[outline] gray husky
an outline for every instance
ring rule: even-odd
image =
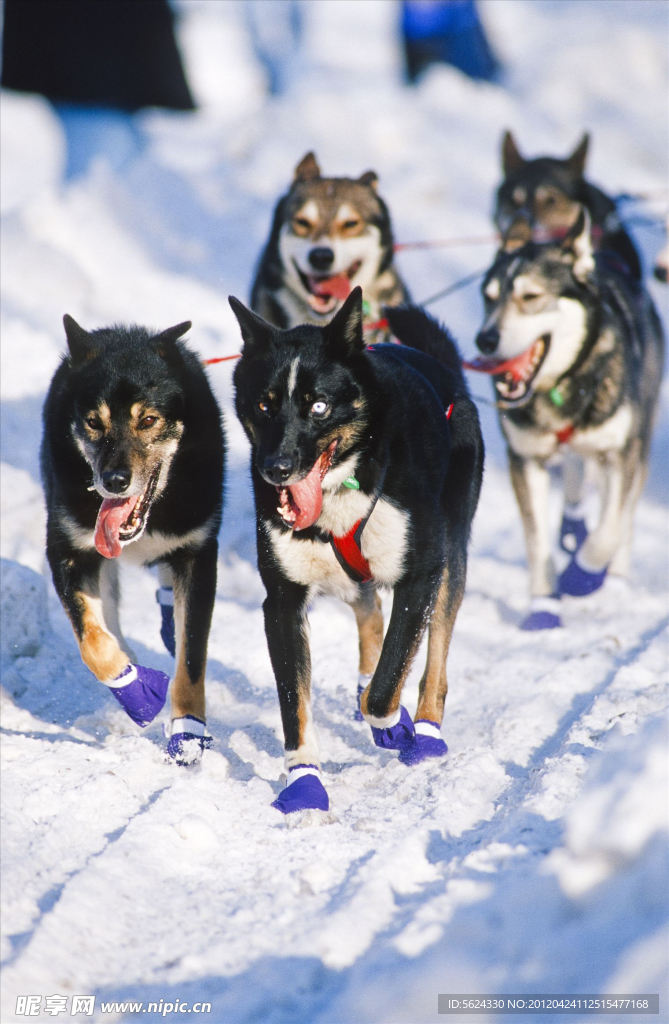
[[[511,478],[523,521],[529,562],[532,602],[523,629],[559,627],[559,597],[563,594],[582,596],[600,588],[608,571],[623,575],[628,572],[634,510],[644,483],[654,415],[662,373],[663,339],[660,322],[648,293],[604,253],[593,253],[589,216],[584,207],[564,240],[540,244],[529,240],[519,249],[515,238],[511,252],[502,248],[482,284],[486,318],[475,342],[484,356],[472,367],[492,374],[502,430],[507,442]],[[571,560],[557,579],[548,522],[549,463],[562,453],[564,460],[565,506],[559,542]],[[601,506],[598,525],[588,534],[582,510],[583,460],[593,462],[599,471]]]
[[[275,210],[270,236],[259,263],[251,295],[251,308],[277,328],[288,329],[306,323],[324,326],[341,306],[356,285],[363,289],[365,319],[369,325],[382,319],[382,308],[407,301],[408,293],[393,265],[393,237],[389,211],[377,191],[377,175],[371,170],[356,179],[323,177],[313,153],[308,153],[297,166],[290,189],[279,201]],[[367,336],[367,341],[380,340],[377,333],[375,337]]]

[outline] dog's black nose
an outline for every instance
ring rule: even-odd
[[[492,327],[482,331],[477,335],[476,344],[479,350],[484,354],[492,354],[496,349],[500,340],[500,335],[497,327]]]
[[[276,485],[280,485],[290,478],[295,469],[295,462],[293,458],[289,456],[281,455],[279,456],[269,456],[264,459],[262,469],[262,473],[266,480]]]
[[[330,269],[334,260],[334,251],[328,247],[316,247],[311,250],[308,257],[311,265],[316,271],[326,271]]]
[[[130,483],[132,475],[130,469],[117,468],[117,469],[106,471],[101,474],[102,483],[105,489],[110,492],[116,494],[121,494],[127,489]]]

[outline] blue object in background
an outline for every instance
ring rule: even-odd
[[[248,28],[254,51],[267,76],[268,90],[271,95],[280,95],[285,92],[294,76],[296,58],[300,48],[303,28],[302,10],[300,0],[246,0],[244,8]]]
[[[456,67],[473,79],[492,81],[498,77],[500,68],[486,37],[474,0],[404,0],[402,7],[402,32],[405,50],[407,78],[413,83],[425,69],[434,63],[446,63]]]
[[[104,158],[115,172],[120,171],[143,151],[145,140],[133,114],[114,108],[81,104],[55,102],[53,106],[60,120],[65,136],[67,147],[66,166],[63,179],[70,181],[87,173],[92,163],[98,158]]]

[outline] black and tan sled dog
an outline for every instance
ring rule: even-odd
[[[256,502],[259,569],[268,594],[264,606],[266,635],[277,684],[284,731],[288,784],[274,805],[285,813],[308,807],[328,809],[328,797],[320,779],[318,745],[310,708],[310,661],[306,616],[310,598],[317,593],[335,594],[353,607],[359,628],[361,689],[358,704],[378,746],[398,750],[409,765],[447,752],[440,731],[446,693],[446,660],[454,622],[464,592],[468,539],[482,481],[483,447],[477,412],[467,393],[456,346],[445,331],[416,306],[386,310],[392,332],[403,344],[381,344],[364,349],[362,291],[356,287],[329,324],[279,331],[231,297],[245,345],[235,372],[236,410],[252,445],[252,474]],[[425,629],[430,628],[427,663],[421,683],[415,724],[400,701],[403,683]],[[378,588],[394,589],[393,608],[385,640]]]
[[[356,179],[323,177],[313,153],[308,153],[298,165],[289,192],[280,199],[275,210],[270,236],[257,270],[251,297],[251,307],[274,326],[284,329],[306,323],[325,325],[355,286],[362,286],[366,323],[372,325],[382,320],[382,307],[407,301],[408,294],[393,264],[393,236],[389,212],[377,189],[377,175],[371,170]],[[367,341],[382,340],[381,329],[368,331]]]
[[[476,342],[484,357],[476,367],[492,374],[502,430],[507,441],[511,478],[523,521],[529,563],[532,606],[522,628],[539,629],[560,626],[560,594],[583,596],[600,588],[608,571],[621,575],[628,572],[634,510],[644,484],[655,409],[662,375],[663,339],[660,322],[648,293],[610,262],[606,252],[593,252],[589,214],[583,209],[563,242],[530,243],[509,252],[501,250],[482,284],[486,318]],[[557,580],[548,519],[549,466],[560,458],[563,462],[565,504],[560,545],[571,560]],[[588,535],[582,503],[584,461],[592,464],[600,480],[601,506],[598,524]]]
[[[133,720],[144,727],[160,712],[166,700],[169,678],[164,673],[136,664],[120,633],[118,562],[158,565],[162,585],[163,639],[177,662],[171,690],[172,725],[168,751],[178,762],[192,762],[211,741],[205,730],[205,674],[208,637],[215,595],[218,529],[221,523],[224,445],[221,415],[200,360],[179,339],[191,326],[189,321],[156,334],[141,327],[114,327],[87,332],[66,314],[64,321],[69,351],[56,371],[44,405],[41,462],[47,506],[47,554],[56,590],[71,621],[84,663],[108,687]]]
[[[626,272],[637,282],[642,275],[640,258],[634,243],[619,218],[615,201],[584,177],[590,137],[585,134],[571,155],[563,159],[546,156],[524,159],[510,131],[506,131],[502,145],[502,164],[504,179],[497,192],[494,220],[508,248],[531,239],[538,242],[564,239],[577,217],[582,204],[590,214],[592,245],[597,250],[606,251],[617,258],[619,271]]]

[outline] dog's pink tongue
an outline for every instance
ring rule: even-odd
[[[311,279],[310,283],[313,293],[320,296],[331,296],[344,301],[350,293],[351,289],[351,283],[347,275],[343,274],[326,279]]]
[[[110,499],[104,499],[100,508],[97,518],[95,532],[95,546],[99,553],[107,558],[114,558],[120,555],[122,548],[119,537],[119,532],[122,525],[128,518],[138,499],[137,494],[128,498]]]
[[[312,525],[319,517],[322,509],[321,460],[319,459],[306,477],[297,483],[290,486],[291,503],[297,512],[293,525],[293,530],[302,530]]]

